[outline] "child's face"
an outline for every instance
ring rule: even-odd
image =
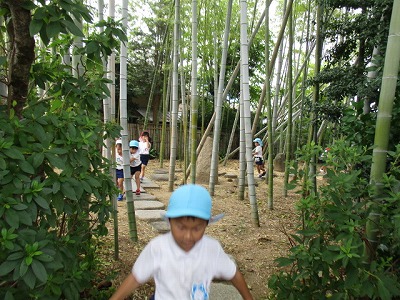
[[[133,154],[137,152],[138,148],[134,147],[131,147],[130,150],[131,153]]]
[[[185,252],[189,252],[194,246],[203,236],[208,223],[207,221],[199,218],[191,217],[182,217],[170,219],[171,232],[173,236],[175,241],[181,249],[185,251]]]

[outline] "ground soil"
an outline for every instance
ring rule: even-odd
[[[274,260],[278,257],[285,255],[290,247],[287,236],[288,233],[292,233],[298,223],[298,218],[295,209],[295,204],[300,196],[294,191],[288,191],[288,196],[284,198],[283,191],[284,173],[274,172],[274,187],[273,210],[269,210],[267,191],[268,185],[266,181],[257,179],[256,194],[260,227],[256,226],[252,219],[247,189],[245,189],[245,200],[238,200],[238,180],[226,178],[223,174],[233,174],[237,176],[239,165],[237,160],[229,160],[226,166],[219,165],[219,183],[215,187],[215,194],[213,198],[213,215],[224,213],[224,218],[216,223],[209,226],[206,231],[207,234],[219,240],[228,254],[232,255],[245,278],[255,299],[266,299],[269,293],[267,284],[270,276],[280,270]],[[111,259],[114,255],[112,247],[113,235],[113,223],[109,227],[110,233],[108,242],[111,246],[108,252],[108,271],[116,275],[113,281],[113,286],[118,286],[124,278],[129,273],[136,258],[147,242],[158,234],[146,221],[137,220],[138,242],[132,242],[129,237],[126,201],[120,201],[118,205],[119,216],[118,220],[119,244],[119,259],[115,261]],[[160,189],[147,189],[148,192],[154,195],[162,202],[167,205],[170,194],[167,181],[156,181]],[[154,288],[153,282],[139,288],[135,293],[133,299],[146,299],[151,293]],[[160,169],[160,162],[152,159],[149,163],[146,176],[150,177],[155,170]],[[176,187],[182,183],[183,172],[177,172]],[[168,163],[164,163],[163,168],[168,170]]]

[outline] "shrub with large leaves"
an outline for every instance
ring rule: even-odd
[[[295,234],[289,236],[291,247],[287,257],[281,257],[276,261],[286,270],[270,277],[269,286],[272,291],[271,298],[278,299],[395,299],[400,296],[400,266],[399,262],[400,252],[399,244],[400,212],[399,190],[400,184],[398,177],[399,170],[400,146],[397,151],[391,153],[392,164],[385,177],[385,196],[379,208],[380,219],[379,230],[379,248],[373,261],[369,261],[365,254],[365,247],[369,247],[365,234],[365,228],[370,210],[368,200],[370,198],[368,181],[361,174],[363,165],[370,163],[371,159],[366,150],[359,146],[349,147],[346,142],[336,140],[327,157],[327,183],[320,188],[318,195],[310,194],[300,200],[297,206],[302,225]]]
[[[88,35],[84,41],[86,46],[74,53],[80,54],[83,73],[78,76],[72,76],[68,66],[61,64],[61,57],[71,44],[74,34],[84,36],[83,32],[77,31],[70,15],[90,21],[90,16],[83,3],[72,1],[53,1],[46,6],[46,1],[25,2],[24,6],[32,12],[31,34],[40,33],[40,38],[53,50],[40,52],[40,61],[35,61],[31,68],[29,90],[21,113],[15,114],[13,108],[16,103],[9,99],[9,108],[0,109],[0,299],[68,299],[95,298],[93,286],[99,266],[97,255],[99,237],[107,233],[106,223],[112,210],[110,199],[117,191],[109,171],[111,164],[101,154],[104,139],[118,137],[121,127],[114,123],[102,123],[101,103],[109,94],[102,66],[99,62],[119,44],[119,39],[126,40],[125,35],[116,22],[101,23],[108,28],[103,33]],[[8,69],[7,61],[2,61],[4,71]],[[40,93],[38,88],[45,89],[44,93]]]
[[[1,201],[0,216],[1,235],[0,240],[0,273],[3,283],[0,289],[0,296],[15,294],[27,296],[43,297],[51,295],[56,297],[63,295],[70,299],[77,298],[80,292],[89,285],[95,269],[96,238],[107,233],[105,223],[109,217],[111,209],[109,198],[115,191],[114,183],[108,172],[109,164],[101,155],[101,147],[105,133],[116,135],[118,127],[107,127],[101,122],[100,115],[83,109],[81,104],[91,97],[101,99],[101,93],[95,85],[104,84],[103,79],[83,80],[82,85],[75,88],[81,103],[74,105],[74,101],[49,102],[31,101],[29,106],[24,111],[24,118],[20,120],[15,117],[3,114],[0,118],[0,197]],[[69,85],[74,78],[66,78],[62,84]],[[75,97],[72,88],[67,97]]]

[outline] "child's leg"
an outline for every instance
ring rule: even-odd
[[[136,171],[134,175],[137,188],[136,190],[136,194],[140,194],[140,171]]]
[[[125,191],[124,190],[124,178],[118,178],[117,182],[119,191],[119,196],[118,194],[117,200],[119,201],[123,200],[123,195]]]
[[[146,165],[142,163],[141,168],[140,176],[138,177],[143,178],[145,177],[145,171]]]
[[[260,165],[257,164],[256,167],[257,165],[257,171],[259,175],[261,171],[260,169]]]
[[[124,178],[118,178],[117,181],[117,185],[121,193],[125,192],[124,191],[124,187],[123,182],[124,182]]]
[[[262,172],[262,176],[266,175],[266,171],[264,163],[261,165]]]

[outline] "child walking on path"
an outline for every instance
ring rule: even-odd
[[[123,199],[124,189],[124,181],[123,164],[122,145],[122,140],[118,139],[116,142],[116,154],[115,152],[116,160],[116,182],[120,192],[117,198],[118,201],[121,201]]]
[[[141,169],[141,164],[140,155],[138,150],[139,146],[139,142],[137,140],[133,140],[129,142],[130,152],[130,166],[131,176],[134,177],[136,184],[136,189],[135,193],[136,195],[140,195],[140,179],[139,177]]]
[[[257,138],[252,141],[254,142],[256,147],[253,150],[253,155],[255,159],[256,167],[259,175],[258,177],[260,178],[266,175],[265,166],[264,168],[263,152],[263,148],[262,150],[263,143],[261,139],[259,138]]]
[[[243,276],[229,256],[225,252],[218,241],[204,234],[208,224],[213,221],[211,214],[212,203],[211,196],[205,188],[199,185],[189,184],[180,187],[172,193],[165,217],[169,219],[171,231],[150,241],[141,253],[134,264],[131,272],[110,299],[124,299],[134,290],[151,278],[154,278],[156,287],[154,300],[176,300],[209,299],[210,286],[213,279],[217,278],[225,280],[230,280],[245,300],[253,300]]]
[[[140,181],[141,179],[142,181],[145,176],[145,170],[148,163],[150,157],[151,139],[148,131],[143,131],[140,136],[139,139],[139,147],[140,159],[142,163],[142,165],[140,175]]]

